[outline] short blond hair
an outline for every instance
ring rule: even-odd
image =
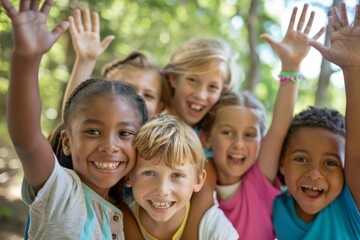
[[[176,75],[188,73],[197,73],[202,74],[217,71],[224,77],[224,84],[228,85],[228,89],[232,89],[238,86],[238,78],[236,61],[238,57],[234,52],[230,44],[221,38],[209,37],[204,37],[202,38],[194,38],[185,43],[174,52],[169,62],[162,72],[167,75],[172,73]],[[205,70],[199,71],[205,66],[211,63],[211,67]]]
[[[145,160],[149,160],[155,157],[160,157],[160,161],[164,161],[167,166],[173,169],[184,164],[189,163],[195,165],[196,174],[199,174],[204,168],[206,160],[200,140],[194,130],[175,116],[169,115],[159,115],[152,118],[141,127],[135,138],[133,143],[138,155]]]

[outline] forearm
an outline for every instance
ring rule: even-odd
[[[359,79],[360,73],[360,67],[354,67],[352,66],[342,70],[343,72],[345,81],[346,95],[346,149],[345,156],[346,160],[345,165],[345,178],[354,199],[354,200],[360,210],[360,179],[359,175],[360,167],[360,152],[359,148],[360,138],[360,130],[359,126],[360,120],[360,113],[359,109],[360,101],[360,83]]]
[[[74,65],[70,78],[70,79],[67,85],[63,99],[62,110],[63,111],[67,100],[70,96],[73,91],[84,81],[91,77],[92,72],[96,64],[96,59],[85,59],[78,56],[77,55]]]
[[[204,215],[207,211],[209,209],[214,205],[214,193],[217,179],[216,174],[215,168],[213,165],[212,160],[208,160],[208,161],[205,165],[205,169],[207,173],[206,179],[204,184],[200,191],[193,193],[191,200],[191,206],[187,222],[185,226],[183,234],[181,239],[198,239],[199,233],[199,229],[200,223]]]
[[[299,84],[291,81],[288,82],[280,86],[278,92],[275,102],[273,111],[273,115],[270,127],[266,135],[263,139],[259,155],[259,161],[258,163],[261,171],[270,182],[273,182],[276,176],[278,169],[278,164],[280,159],[280,155],[283,142],[286,135],[292,119],[293,115],[294,108],[296,101],[298,93]],[[287,73],[292,71],[288,68]]]
[[[38,71],[41,59],[41,56],[27,55],[23,55],[14,50],[11,60],[11,74],[7,99],[7,110],[8,126],[11,138],[15,147],[19,149],[31,149],[33,144],[36,144],[33,140],[35,136],[41,134],[40,119],[41,111],[41,104],[38,83]]]

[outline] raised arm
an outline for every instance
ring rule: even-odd
[[[258,163],[261,171],[269,181],[274,182],[278,169],[278,165],[280,158],[280,154],[283,142],[292,119],[294,106],[297,98],[298,90],[298,83],[289,80],[288,82],[280,85],[274,107],[272,121],[269,129],[265,137],[263,138],[259,154]],[[295,30],[294,26],[297,12],[296,6],[293,10],[287,31],[284,39],[280,42],[276,42],[269,36],[265,34],[260,37],[269,43],[275,53],[279,56],[282,66],[282,72],[292,73],[301,71],[300,70],[301,63],[307,54],[310,48],[308,44],[308,35],[311,29],[315,13],[312,11],[310,17],[304,30],[302,30],[304,26],[308,8],[308,4],[305,4]],[[313,38],[315,40],[319,38],[325,30],[323,27]]]
[[[65,91],[63,102],[63,110],[67,100],[75,88],[82,82],[89,78],[91,75],[95,66],[97,58],[106,50],[109,45],[115,38],[112,34],[104,38],[104,40],[100,42],[100,24],[98,12],[93,12],[91,17],[88,7],[83,10],[84,25],[82,21],[81,11],[78,9],[74,11],[74,16],[69,16],[70,32],[73,46],[76,53],[76,58],[69,82]]]
[[[11,61],[11,73],[7,99],[7,119],[10,136],[22,164],[25,177],[30,185],[34,187],[36,190],[40,188],[50,175],[54,166],[54,161],[52,149],[47,139],[43,136],[40,125],[41,105],[38,82],[38,73],[39,67],[43,54],[49,50],[61,34],[69,27],[67,22],[60,23],[51,31],[48,30],[45,23],[52,4],[52,0],[46,0],[38,12],[39,1],[21,0],[18,13],[8,0],[1,0],[1,4],[7,14],[12,21],[13,33],[13,49]]]
[[[344,76],[346,93],[346,139],[345,162],[345,179],[348,186],[358,208],[360,210],[360,150],[359,146],[360,140],[360,130],[359,126],[360,120],[360,113],[359,109],[360,105],[360,26],[360,5],[356,5],[356,12],[354,21],[351,27],[348,21],[345,3],[340,4],[340,18],[335,8],[332,9],[328,28],[331,44],[330,48],[325,47],[320,42],[312,41],[309,43],[316,48],[327,60],[341,67]]]

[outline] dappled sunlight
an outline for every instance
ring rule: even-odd
[[[14,240],[23,239],[28,208],[21,199],[21,186],[23,175],[21,164],[13,148],[3,144],[0,140],[0,239]]]

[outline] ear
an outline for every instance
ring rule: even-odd
[[[62,149],[65,155],[67,156],[71,155],[71,146],[70,141],[71,143],[69,133],[68,134],[67,130],[62,130],[61,133]]]
[[[210,135],[210,133],[204,132],[206,131],[200,129],[199,136],[201,142],[203,146],[204,147],[209,150],[211,150]]]
[[[175,74],[173,73],[169,73],[169,82],[172,88],[175,89],[176,87],[176,83]]]
[[[164,110],[165,106],[165,105],[163,101],[160,101],[158,105],[156,110],[156,114],[160,113]]]
[[[193,188],[193,192],[199,192],[204,184],[206,179],[207,174],[204,168],[198,175],[197,182],[194,186]]]
[[[229,89],[229,85],[227,83],[225,84],[224,85],[222,91],[223,92],[225,92]]]
[[[125,176],[125,186],[128,187],[132,187],[132,182],[130,178],[131,178],[131,172]]]
[[[280,165],[279,169],[281,174],[285,176],[285,159],[281,159],[280,161]]]

